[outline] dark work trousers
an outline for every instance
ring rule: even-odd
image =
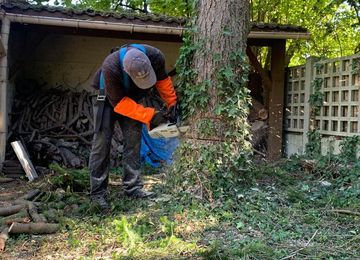
[[[123,149],[122,163],[123,165],[123,187],[126,194],[130,195],[135,191],[142,188],[143,184],[141,180],[140,163],[140,153],[141,137],[142,123],[121,115],[114,112],[113,108],[107,100],[105,101],[95,101],[93,108],[94,110],[95,126],[97,125],[96,118],[99,106],[99,102],[105,102],[103,112],[100,129],[94,133],[92,144],[92,148],[89,161],[90,179],[91,188],[90,195],[92,196],[105,195],[107,190],[109,175],[110,155],[111,141],[113,134],[115,121],[118,120],[122,131],[124,148]]]

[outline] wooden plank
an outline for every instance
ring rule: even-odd
[[[267,72],[263,69],[261,65],[258,61],[255,55],[249,46],[248,46],[246,50],[246,52],[248,56],[251,63],[251,64],[254,68],[260,75],[264,83],[264,84],[268,91],[270,91],[272,87],[272,81]]]
[[[247,43],[248,46],[273,46],[277,44],[275,43],[279,40],[271,39],[257,39],[251,38],[253,39],[248,38]]]
[[[7,103],[8,95],[7,91],[8,87],[8,58],[9,57],[5,56],[0,59],[0,165],[5,159],[6,145],[7,137],[8,121],[7,123],[8,117],[8,111]],[[5,54],[7,52],[9,35],[10,33],[10,20],[5,17],[2,18],[1,33],[1,41],[3,45]]]
[[[38,177],[37,173],[31,161],[30,160],[28,155],[24,147],[20,141],[15,141],[11,143],[11,145],[13,148],[30,182],[31,181],[32,181]]]
[[[4,57],[5,55],[6,57],[6,53],[4,45],[2,40],[0,36],[0,58]]]
[[[283,137],[283,121],[284,99],[284,89],[285,67],[285,40],[278,40],[277,44],[274,44],[272,48],[271,63],[271,70],[272,88],[269,94],[269,132],[267,150],[268,160],[275,160],[280,159],[282,155]]]

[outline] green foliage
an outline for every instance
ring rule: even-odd
[[[193,9],[194,0],[150,0],[149,3],[152,12],[155,13],[168,15],[172,16],[189,17],[190,17],[191,13]]]
[[[141,238],[131,226],[128,222],[126,217],[122,215],[121,220],[119,220],[115,219],[113,222],[114,228],[117,235],[117,238],[118,242],[122,243],[125,247],[129,248],[130,252],[129,254],[132,255],[131,251],[135,248],[137,243],[141,242]]]
[[[88,169],[84,168],[85,169],[69,169],[63,168],[57,164],[50,164],[49,167],[55,174],[50,180],[51,184],[55,187],[58,187],[68,191],[83,191],[87,190],[90,185]]]
[[[240,146],[233,143],[231,144],[218,143],[210,146],[201,146],[196,149],[190,144],[183,144],[177,152],[178,158],[173,168],[168,180],[169,186],[172,192],[180,192],[186,196],[194,193],[197,198],[206,200],[212,202],[216,199],[237,196],[238,187],[241,186],[241,178],[244,170],[241,169],[249,164],[248,154],[246,150],[241,150]]]
[[[339,155],[334,155],[331,149],[326,156],[321,155],[321,136],[316,130],[311,133],[312,137],[312,141],[310,137],[306,152],[306,156],[316,160],[314,167],[310,172],[316,176],[324,176],[327,178],[332,179],[340,186],[347,186],[336,191],[336,199],[339,206],[345,206],[353,203],[351,201],[346,200],[354,197],[354,195],[358,196],[357,188],[360,184],[360,164],[358,161],[358,156],[360,144],[360,136],[355,136],[345,137],[340,144],[341,150]],[[357,201],[360,197],[358,197],[354,200]]]
[[[360,58],[356,59],[353,59],[352,66],[352,74],[355,74],[360,75]]]
[[[306,145],[305,151],[306,155],[312,158],[316,158],[321,155],[321,140],[322,136],[318,131],[314,129],[315,130],[309,130],[308,134],[307,132],[308,138],[308,142]]]
[[[360,212],[360,163],[354,163],[350,169],[333,158],[325,157],[317,162],[314,172],[305,172],[301,170],[299,156],[275,164],[263,163],[253,164],[249,169],[241,172],[237,195],[211,204],[201,203],[196,199],[197,193],[185,193],[176,191],[172,197],[165,193],[174,186],[160,180],[155,188],[158,192],[158,197],[153,200],[131,200],[117,196],[117,190],[111,190],[111,202],[119,205],[113,209],[112,214],[104,215],[87,211],[67,213],[69,205],[77,201],[80,205],[87,200],[86,195],[66,193],[62,200],[65,204],[64,210],[57,210],[58,213],[64,211],[61,221],[62,231],[50,237],[32,237],[32,242],[28,249],[37,249],[37,258],[41,259],[58,257],[60,251],[63,258],[88,259],[106,258],[117,259],[284,259],[299,251],[293,258],[322,259],[360,259],[360,238],[359,217],[355,215],[338,214],[332,209],[347,209],[352,212]],[[7,250],[3,253],[2,258],[21,258],[22,253],[21,249],[30,236],[11,236],[7,243]],[[341,175],[329,175],[338,171]],[[196,191],[198,187],[188,187]],[[188,181],[184,175],[182,181]],[[46,205],[44,200],[42,207]]]
[[[360,150],[360,136],[356,135],[353,136],[344,138],[342,142],[341,143],[341,149],[340,158],[346,162],[348,162],[352,163],[356,162],[358,158],[358,154]]]
[[[54,3],[56,5],[60,5],[66,7],[78,9],[86,9],[90,8],[95,10],[104,11],[127,11],[145,13],[152,12],[150,13],[160,14],[179,17],[188,17],[191,13],[193,2],[193,0],[80,0],[75,2],[70,0],[55,0]],[[51,2],[48,0],[29,0],[29,2],[36,4],[45,4]]]
[[[321,78],[315,78],[312,82],[311,86],[312,90],[312,94],[310,95],[309,102],[311,106],[312,112],[315,116],[316,115],[320,112],[321,107],[323,106],[324,98],[324,93],[322,93],[321,89],[323,81],[323,79]]]
[[[304,63],[306,58],[310,56],[333,58],[347,55],[351,55],[358,51],[359,42],[352,39],[360,39],[360,32],[359,28],[360,22],[355,7],[348,4],[357,1],[333,0],[309,0],[305,1],[301,0],[252,0],[251,3],[252,10],[251,17],[253,21],[297,25],[307,28],[311,34],[311,39],[308,41],[288,41],[287,46],[287,54],[291,61],[290,66],[299,65]]]
[[[200,49],[200,45],[195,45],[192,41],[192,37],[195,29],[190,29],[185,31],[183,38],[183,44],[180,49],[180,53],[176,63],[176,68],[178,76],[177,79],[178,90],[181,94],[182,99],[181,102],[181,109],[183,118],[188,118],[195,113],[197,107],[200,109],[204,109],[208,103],[209,99],[207,93],[210,82],[204,82],[197,86],[194,83],[197,74],[193,66],[193,58],[196,50]]]
[[[198,197],[208,201],[236,194],[241,169],[245,167],[248,163],[249,150],[250,146],[247,140],[249,135],[249,127],[247,123],[247,118],[250,101],[249,91],[246,86],[248,78],[249,67],[246,54],[240,49],[234,49],[231,53],[227,53],[228,60],[223,60],[224,54],[205,49],[205,42],[211,39],[198,39],[197,30],[194,25],[196,18],[196,12],[189,21],[188,28],[183,38],[184,42],[176,65],[178,74],[177,84],[181,99],[182,110],[184,119],[190,121],[195,139],[204,140],[204,144],[200,142],[183,144],[179,151],[179,158],[176,162],[172,171],[174,175],[171,181],[175,187],[185,191],[190,187],[195,185],[199,193]],[[195,56],[203,55],[210,56],[213,63],[210,74],[204,79],[194,67]],[[230,28],[224,28],[224,37],[228,37],[232,34]],[[210,102],[214,102],[214,107],[209,107]],[[211,144],[206,143],[207,139]],[[184,177],[187,181],[183,182]]]

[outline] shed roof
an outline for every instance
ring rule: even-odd
[[[37,24],[94,29],[102,29],[118,31],[143,32],[165,34],[181,35],[187,19],[153,14],[141,14],[127,11],[117,12],[109,12],[97,11],[89,9],[84,10],[67,8],[54,6],[25,4],[21,3],[2,3],[0,6],[1,11],[0,16],[7,16],[11,21],[15,22],[31,24]],[[306,39],[310,37],[309,32],[304,28],[299,26],[262,23],[253,22],[251,28],[249,38],[276,39]]]

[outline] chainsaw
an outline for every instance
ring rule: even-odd
[[[158,126],[149,131],[149,133],[150,137],[155,138],[168,138],[177,137],[185,133],[189,128],[189,126],[181,126],[180,113],[180,109],[179,102],[174,109],[178,110],[176,112],[176,118],[172,118],[168,121],[171,121],[166,123],[161,124]]]
[[[180,126],[176,123],[164,123],[162,124],[161,124],[150,131],[149,132],[150,137],[155,138],[166,138],[177,137],[186,132],[189,128],[189,126]]]

